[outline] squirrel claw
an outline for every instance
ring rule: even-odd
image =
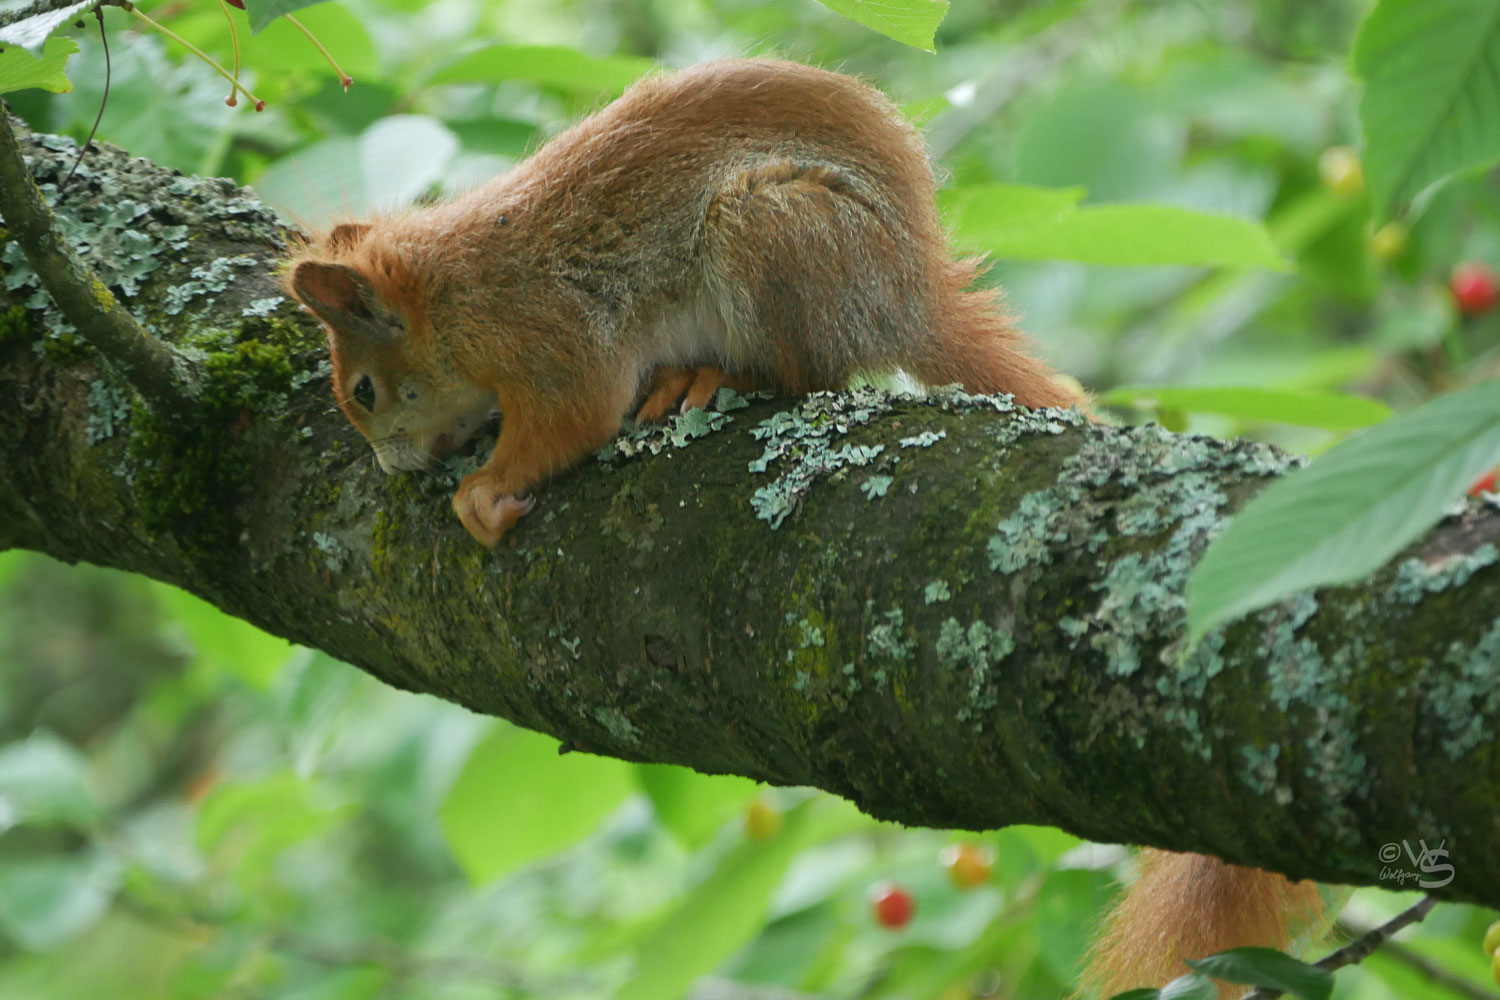
[[[685,414],[694,408],[707,409],[719,388],[736,381],[720,369],[706,366],[697,368],[694,378],[683,399],[680,408],[680,413]]]
[[[454,508],[466,528],[475,539],[488,548],[493,548],[515,523],[534,508],[535,500],[531,497],[522,497],[499,489],[488,480],[470,476],[461,484],[453,502]]]

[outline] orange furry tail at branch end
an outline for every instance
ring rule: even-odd
[[[1308,881],[1292,883],[1280,874],[1228,864],[1215,857],[1148,850],[1141,852],[1139,877],[1106,918],[1100,934],[1091,949],[1082,979],[1082,995],[1102,1000],[1130,989],[1159,986],[1189,971],[1181,959],[1194,959],[1235,947],[1256,946],[1285,949],[1294,935],[1321,912],[1321,898],[1317,885]],[[1221,997],[1236,996],[1246,988],[1221,985]]]

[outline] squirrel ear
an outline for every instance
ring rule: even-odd
[[[302,261],[295,266],[290,284],[295,295],[339,334],[360,336],[372,341],[385,342],[399,337],[404,332],[400,319],[381,306],[372,286],[362,273],[350,266],[317,261]]]
[[[325,240],[325,244],[329,249],[340,250],[351,248],[363,239],[371,227],[366,223],[343,223],[334,227]]]

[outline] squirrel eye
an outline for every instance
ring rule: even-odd
[[[376,398],[376,392],[371,378],[367,375],[360,378],[353,391],[353,399],[368,411],[374,412]]]

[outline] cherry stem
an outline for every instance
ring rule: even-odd
[[[106,70],[103,94],[96,118],[88,136],[80,148],[78,155],[68,173],[57,186],[57,204],[60,204],[65,189],[81,163],[84,156],[93,140],[102,119],[111,85],[111,62],[101,5],[95,7],[93,11],[99,26]]]
[[[234,106],[236,102],[235,89],[238,85],[238,80],[241,62],[240,46],[237,29],[229,4],[224,0],[219,0],[219,5],[228,21],[232,44],[233,54],[233,68],[232,73],[234,80],[230,95],[225,102],[230,106]]]
[[[262,110],[266,104],[241,84],[213,59],[194,45],[141,12],[133,3],[125,3],[124,8],[137,18],[164,35],[179,43],[211,67],[225,79],[231,83],[232,87],[242,93],[250,100],[257,110]]]
[[[301,22],[290,14],[285,14],[284,18],[305,36],[319,51],[339,76],[341,84],[346,93],[353,81],[342,69],[331,54],[313,34],[309,29],[304,26]]]

